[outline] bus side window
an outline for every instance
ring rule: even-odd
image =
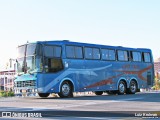
[[[83,58],[83,52],[82,47],[80,47],[76,46],[75,49],[75,57],[81,59]]]
[[[45,62],[46,64],[45,63],[46,67],[47,65],[46,72],[50,72],[48,73],[53,72],[57,72],[63,69],[62,59],[61,61],[61,59],[53,58],[46,58]]]
[[[92,48],[90,48],[86,47],[85,50],[85,58],[88,59],[92,59]]]
[[[99,48],[93,48],[85,47],[85,58],[88,59],[92,59],[96,60],[100,59],[100,52]]]
[[[142,55],[143,61],[146,62],[151,62],[151,58],[150,53],[144,52]]]
[[[62,49],[61,51],[61,46],[52,46],[46,45],[44,49],[45,63],[44,61],[45,65],[45,72],[57,72],[63,69],[63,64],[61,59]]]
[[[69,58],[75,58],[74,50],[74,46],[66,46],[66,57]]]
[[[115,50],[109,50],[109,60],[115,60]]]
[[[115,60],[115,50],[107,49],[101,49],[102,55],[102,60]]]
[[[137,62],[141,62],[142,58],[141,57],[141,53],[139,52],[131,51],[131,57],[132,61]]]
[[[92,49],[93,55],[93,59],[100,59],[100,50],[98,48],[94,48]]]
[[[69,58],[76,59],[74,58],[78,59],[82,59],[83,57],[82,47],[76,46],[66,46],[66,57]]]
[[[117,51],[118,55],[117,53],[118,57],[118,60],[121,61],[128,61],[128,51],[120,50]]]

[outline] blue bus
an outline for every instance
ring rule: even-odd
[[[85,43],[73,42],[66,40],[62,40],[60,41],[38,41],[34,43],[29,43],[19,46],[18,45],[17,68],[17,75],[14,81],[14,89],[16,94],[25,92],[28,93],[37,93],[41,97],[48,97],[52,93],[56,93],[62,98],[69,97],[73,97],[73,92],[82,92],[91,91],[98,95],[102,95],[105,91],[109,94],[120,94],[118,95],[127,94],[134,94],[140,91],[141,88],[148,88],[154,85],[154,69],[152,53],[150,49],[142,48],[130,48],[119,46],[113,46],[93,44]]]

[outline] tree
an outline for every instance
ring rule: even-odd
[[[159,90],[160,88],[160,76],[158,72],[157,71],[155,78],[155,84],[154,88],[155,90]]]

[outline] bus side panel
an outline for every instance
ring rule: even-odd
[[[116,74],[112,72],[112,64],[110,62],[94,60],[85,60],[85,66],[86,68],[84,73],[86,73],[82,75],[84,76],[81,75],[82,80],[83,79],[80,83],[80,89],[81,87],[83,91],[95,91],[106,90],[110,88],[110,83],[111,85],[110,79],[107,79],[112,76],[110,75]]]
[[[43,74],[43,78],[42,76],[38,81],[37,86],[38,84],[38,92],[43,93],[51,93],[57,91],[58,91],[57,87],[60,82],[60,76],[64,74],[63,73],[61,70],[60,72],[54,73],[47,73]]]
[[[64,72],[66,72],[66,76],[63,77],[65,78],[62,79],[66,80],[68,79],[63,79],[66,78],[72,79],[71,80],[73,83],[75,93],[76,92],[81,91],[80,86],[81,81],[82,81],[85,79],[83,78],[84,74],[88,74],[86,73],[85,72],[84,60],[82,59],[83,60],[79,59],[64,59],[64,61],[63,61],[65,69]]]

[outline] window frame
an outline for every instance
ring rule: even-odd
[[[65,45],[65,54],[66,58],[71,59],[83,59],[84,58],[83,47],[84,46],[72,45]],[[67,47],[73,47],[74,51],[72,52],[74,53],[73,57],[68,57],[67,55],[68,51],[67,53]],[[81,48],[82,57],[80,58],[81,57],[77,57],[76,51],[76,47],[79,48],[77,47]]]
[[[105,48],[101,48],[101,60],[105,61],[116,61],[116,50],[115,49]],[[114,52],[114,60],[112,58],[111,60],[109,56],[108,58],[110,59],[103,59],[103,54],[102,50],[108,50],[108,56],[109,54],[110,56],[109,51],[113,50]]]
[[[133,62],[142,62],[142,53],[139,51],[130,51],[130,55],[132,63]],[[134,61],[133,56],[133,52],[140,53],[140,58],[141,56],[140,61]]]
[[[85,46],[84,49],[84,58],[88,60],[101,60],[101,52],[100,48],[96,47]],[[91,54],[91,58],[87,58],[86,55],[86,48],[90,48],[92,53]],[[98,49],[99,53],[99,58],[96,59],[94,58],[94,54],[93,49]]]
[[[151,63],[152,61],[151,57],[151,53],[149,52],[142,52],[142,56],[144,64],[145,63]],[[145,61],[145,53],[149,54],[146,56],[149,57],[149,61]]]
[[[129,51],[127,50],[118,49],[116,52],[117,56],[117,61],[126,62],[130,61],[129,60]],[[119,52],[122,51],[123,52],[124,60],[120,60],[119,57],[118,51]],[[127,60],[125,60],[125,56],[124,52],[128,53],[127,54]]]
[[[44,45],[44,49],[43,47],[44,51],[43,49],[44,52],[43,53],[44,57],[51,58],[62,58],[62,46],[58,45]],[[53,56],[47,56],[45,54],[45,47],[46,47],[49,46],[53,47],[53,49],[54,51],[54,47],[60,47],[61,49],[60,53],[60,57],[58,57],[54,56],[55,55],[53,51],[53,54]]]

